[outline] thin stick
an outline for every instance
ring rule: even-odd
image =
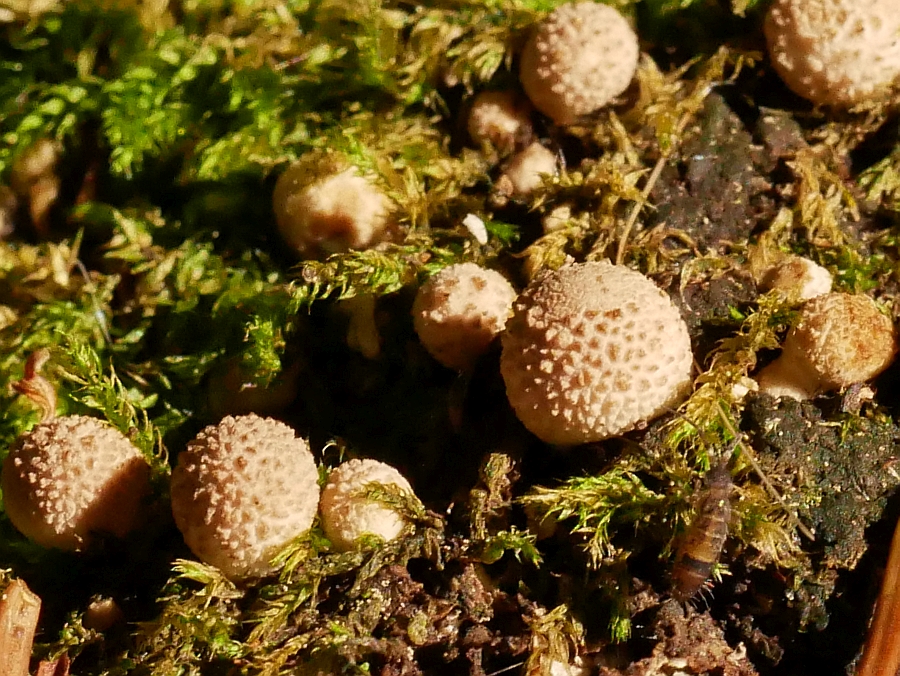
[[[642,209],[647,203],[649,196],[669,158],[674,154],[677,143],[672,143],[668,150],[663,152],[655,164],[642,191],[640,199],[633,206],[618,243],[616,258],[616,265],[622,265],[624,261],[628,239]],[[693,118],[694,112],[689,110],[682,115],[672,135],[676,139],[684,130],[688,123]]]
[[[624,227],[622,235],[619,240],[617,248],[616,265],[623,265],[628,240],[632,230],[643,207],[647,204],[647,200],[665,165],[670,153],[662,155],[657,161],[649,177],[641,194],[640,200],[636,201],[633,206]]]
[[[876,605],[874,617],[866,641],[862,657],[855,672],[856,676],[894,676],[900,668],[900,588],[900,526],[899,522],[893,536],[887,566]]]
[[[0,673],[4,676],[29,676],[29,665],[34,637],[38,622],[41,604],[40,598],[31,592],[22,580],[14,579],[6,588],[0,598]]]
[[[795,510],[788,506],[780,494],[764,474],[751,449],[743,442],[741,434],[735,428],[722,406],[721,402],[717,402],[717,407],[724,425],[738,441],[738,446],[772,498],[787,512],[795,527],[811,541],[815,541],[815,537],[811,530],[801,522]]]

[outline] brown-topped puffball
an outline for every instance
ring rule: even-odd
[[[511,154],[519,147],[528,142],[532,136],[531,107],[528,101],[518,93],[511,91],[486,91],[478,94],[472,102],[467,121],[467,128],[472,141],[480,148],[486,150],[489,158],[493,161]]]
[[[512,157],[506,165],[494,188],[496,194],[505,197],[526,198],[542,185],[546,176],[554,176],[557,172],[557,155],[537,142],[535,142]]]
[[[605,106],[628,87],[636,70],[639,54],[638,38],[628,22],[618,11],[609,6],[592,2],[579,2],[560,5],[534,28],[521,56],[520,81],[534,106],[559,124],[566,125]]]
[[[501,369],[510,403],[524,426],[548,444],[569,445],[593,442],[626,432],[676,406],[691,389],[692,350],[686,324],[668,296],[643,274],[605,261],[568,265],[535,279],[515,302],[515,313],[502,336]]]
[[[756,376],[760,391],[775,397],[787,396],[800,400],[810,399],[818,394],[869,380],[885,369],[893,359],[897,348],[894,327],[890,318],[883,314],[873,300],[862,294],[830,293],[813,298],[805,303],[784,342],[782,354]]]
[[[336,551],[341,552],[353,550],[359,538],[366,534],[378,536],[388,542],[400,534],[406,522],[398,512],[382,502],[366,497],[367,484],[394,485],[403,492],[413,495],[412,487],[399,471],[387,464],[369,459],[354,459],[341,464],[330,473],[320,501],[320,513],[322,526],[326,536]]]
[[[446,267],[426,281],[419,289],[412,308],[415,329],[424,347],[438,361],[445,366],[462,371],[470,369],[478,358],[485,353],[496,335],[502,331],[511,314],[516,292],[508,281],[499,273],[472,263],[462,263]]]
[[[809,259],[795,255],[787,255],[764,272],[760,281],[760,287],[767,291],[776,289],[791,299],[801,301],[807,300],[830,292],[833,281],[831,273],[826,269]]]
[[[68,550],[81,550],[90,545],[92,533],[109,533],[121,538],[139,524],[142,516],[142,504],[149,491],[150,468],[140,451],[120,432],[106,423],[92,417],[74,415],[55,418],[40,423],[17,440],[3,464],[2,485],[5,511],[16,528],[30,539],[44,546]]]
[[[868,100],[878,100],[884,97],[900,75],[900,7],[895,0],[776,0],[769,9],[764,26],[771,60],[776,71],[791,90],[814,103],[846,107]]]
[[[393,204],[371,177],[362,175],[355,166],[348,166],[339,158],[327,156],[323,159],[301,160],[290,167],[278,178],[273,195],[273,207],[279,231],[285,242],[301,256],[308,257],[325,255],[370,247],[380,241],[388,224]]]
[[[316,465],[305,441],[295,435],[294,430],[279,421],[251,414],[237,417],[228,416],[217,425],[211,425],[202,430],[180,455],[172,475],[171,490],[172,508],[176,523],[190,549],[204,562],[215,566],[231,579],[263,576],[274,571],[271,561],[279,551],[293,539],[309,529],[315,516],[319,497],[318,476]]]

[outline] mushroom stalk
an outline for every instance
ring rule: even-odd
[[[761,391],[766,393],[776,398],[786,396],[797,400],[804,401],[815,397],[821,387],[821,380],[813,365],[800,354],[793,353],[788,355],[786,350],[781,356],[762,370],[758,375],[757,380]]]

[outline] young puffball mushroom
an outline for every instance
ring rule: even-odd
[[[224,418],[219,424],[205,427],[179,456],[171,481],[172,508],[176,523],[190,549],[203,561],[217,567],[228,577],[234,579],[263,576],[274,571],[270,561],[291,540],[309,529],[315,516],[319,497],[318,476],[316,465],[305,441],[297,437],[290,427],[275,420],[251,415]]]
[[[420,287],[413,305],[414,327],[423,345],[434,358],[445,366],[462,371],[469,369],[488,348],[494,337],[502,331],[511,313],[516,292],[507,280],[498,272],[483,268],[474,263],[462,263],[446,267],[433,276]]]
[[[557,174],[557,156],[538,142],[534,142],[525,149],[513,156],[506,165],[503,173],[499,178],[494,189],[496,194],[502,199],[511,197],[520,198],[526,198],[541,186],[545,177]]]
[[[799,301],[808,300],[817,296],[829,293],[832,287],[833,279],[829,271],[811,260],[797,255],[787,255],[763,273],[759,286],[766,291],[776,289],[783,293],[790,298]]]
[[[359,170],[338,157],[327,155],[323,158],[318,156],[302,160],[289,167],[278,179],[273,195],[273,206],[279,231],[285,242],[301,256],[319,256],[372,246],[380,240],[388,224],[392,202],[373,181],[371,177],[360,175]]]
[[[488,157],[493,163],[500,157],[508,156],[532,137],[531,106],[520,94],[512,91],[486,91],[478,94],[472,102],[468,117],[467,128],[472,141],[480,148],[487,150]]]
[[[592,2],[579,2],[560,5],[536,27],[525,47],[521,58],[520,81],[535,107],[559,124],[571,124],[581,116],[591,113],[606,105],[628,87],[636,70],[639,54],[638,38],[625,18],[610,6]]]
[[[106,532],[122,538],[140,523],[142,502],[149,491],[150,468],[140,451],[120,432],[105,422],[87,416],[73,415],[45,420],[18,439],[3,463],[2,484],[5,511],[16,528],[30,539],[44,546],[70,550],[82,550],[90,544],[92,533]]]
[[[810,399],[818,394],[868,380],[876,376],[891,363],[897,348],[892,320],[880,312],[874,301],[865,295],[830,293],[812,298],[803,306],[795,323],[785,339],[781,355],[756,376],[760,391],[775,397],[787,396],[799,400]]]
[[[629,431],[677,405],[691,388],[692,351],[686,324],[668,296],[640,273],[605,261],[568,265],[535,279],[515,302],[515,313],[502,336],[501,370],[511,405],[524,425],[543,441],[553,444],[570,445],[593,442]]]
[[[775,0],[767,15],[764,29],[773,66],[787,86],[799,95],[815,103],[846,107],[871,99],[881,99],[900,75],[900,8],[896,0]]]
[[[386,504],[366,497],[367,484],[393,485],[405,493],[414,495],[412,487],[399,471],[387,464],[371,459],[354,459],[341,464],[330,473],[321,497],[320,506],[321,523],[326,536],[336,551],[343,552],[354,549],[359,538],[366,534],[378,536],[388,542],[399,535],[405,524],[400,514]]]

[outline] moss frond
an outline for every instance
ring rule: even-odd
[[[591,565],[596,569],[605,561],[616,556],[620,550],[612,541],[620,528],[633,528],[654,514],[666,508],[669,502],[667,496],[650,489],[633,469],[623,465],[614,467],[596,476],[572,477],[556,488],[537,487],[520,499],[523,504],[535,508],[538,513],[552,517],[559,521],[574,520],[570,532],[583,536],[587,541],[584,546],[590,557]]]
[[[235,637],[240,626],[240,612],[237,604],[244,594],[214,567],[187,560],[178,560],[173,567],[173,576],[169,581],[161,600],[162,612],[153,622],[142,625],[138,645],[130,659],[132,666],[142,668],[160,676],[179,676],[183,674],[200,674],[203,665],[219,659],[232,660],[244,654],[244,648]]]
[[[290,311],[295,313],[317,301],[328,298],[340,300],[366,293],[378,296],[392,293],[416,281],[420,274],[430,274],[459,260],[459,256],[450,250],[436,246],[430,239],[422,237],[418,242],[401,245],[387,245],[380,248],[333,255],[323,262],[307,261],[301,265],[297,274],[298,281],[292,285]]]
[[[760,350],[779,348],[778,335],[786,329],[793,316],[793,310],[776,291],[759,297],[757,309],[743,317],[735,310],[736,316],[743,321],[734,336],[724,339],[712,354],[709,368],[696,379],[693,393],[681,408],[685,418],[673,422],[668,442],[675,448],[689,439],[701,436],[727,443],[733,435],[723,426],[720,407],[731,410],[737,400],[735,390],[756,366],[756,355]]]
[[[567,606],[563,604],[548,612],[540,611],[527,621],[532,633],[531,640],[531,651],[524,667],[524,673],[530,676],[549,676],[556,671],[552,666],[554,662],[559,663],[568,669],[584,642],[584,631],[581,623],[572,616]]]

